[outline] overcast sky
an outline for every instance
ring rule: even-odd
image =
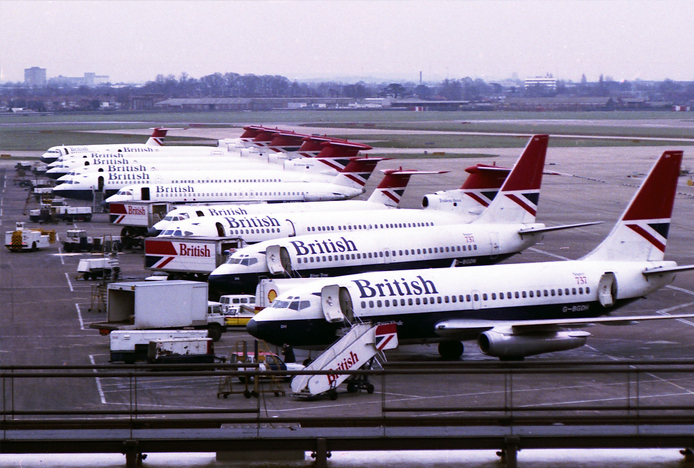
[[[421,70],[425,82],[470,77],[492,81],[509,77],[545,76],[548,72],[559,79],[579,81],[584,73],[589,81],[597,81],[600,75],[618,80],[694,80],[694,0],[429,0],[352,0],[218,1],[34,0],[0,0],[0,81],[24,81],[24,69],[35,66],[47,69],[48,79],[59,75],[76,77],[88,72],[109,76],[112,82],[144,82],[155,79],[158,74],[179,76],[184,72],[195,78],[219,72],[284,75],[290,79],[370,77],[402,81],[418,81]]]

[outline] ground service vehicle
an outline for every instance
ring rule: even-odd
[[[122,244],[118,236],[104,236],[94,237],[88,236],[86,231],[82,229],[68,229],[65,237],[60,239],[65,252],[97,252],[106,251],[104,252],[122,251]]]
[[[59,221],[71,222],[76,221],[90,221],[93,215],[92,208],[88,206],[79,207],[69,206],[63,201],[54,200],[49,203],[43,203],[39,209],[30,210],[29,220],[33,222],[46,223],[55,223]]]
[[[207,338],[207,330],[117,330],[109,333],[110,347],[110,362],[118,362],[133,363],[137,361],[147,360],[151,342],[166,340],[181,340],[202,339]]]
[[[78,271],[77,278],[82,278],[86,280],[96,279],[100,278],[109,279],[112,277],[117,280],[120,274],[120,265],[118,259],[114,257],[100,257],[98,258],[80,259],[77,270]]]
[[[132,202],[109,203],[110,223],[122,226],[121,233],[121,238],[125,247],[128,249],[135,247],[141,247],[149,229],[150,228],[165,217],[167,213],[173,209],[175,205],[169,202],[134,201]]]
[[[57,239],[55,231],[49,231],[33,229],[27,229],[23,222],[18,222],[14,231],[6,231],[5,236],[5,245],[10,252],[27,251],[35,251],[39,249],[46,248]]]
[[[160,339],[149,342],[147,361],[154,364],[177,363],[213,363],[215,359],[213,341],[210,337],[203,338],[186,338]]]
[[[204,329],[208,330],[208,336],[215,341],[219,340],[223,332],[227,330],[226,317],[214,308],[208,308],[208,287],[206,283],[192,281],[177,280],[173,281],[151,281],[112,283],[108,285],[107,298],[107,322],[91,323],[90,328],[95,328],[105,335],[115,330]]]
[[[161,238],[157,237],[145,239],[145,268],[150,270],[167,272],[172,277],[182,279],[205,279],[213,271],[227,260],[229,254],[246,245],[242,238],[236,237],[193,237]]]

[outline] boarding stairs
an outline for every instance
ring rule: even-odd
[[[308,398],[326,394],[332,399],[338,398],[336,388],[353,375],[339,372],[346,370],[357,370],[366,364],[373,358],[387,349],[394,349],[398,344],[396,323],[383,324],[357,323],[351,327],[347,333],[305,368],[304,370],[335,370],[336,374],[296,375],[293,379],[291,385],[293,395]],[[356,391],[356,384],[348,384],[348,391]],[[368,386],[369,393],[373,393],[373,386]]]

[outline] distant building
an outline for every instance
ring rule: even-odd
[[[552,75],[548,75],[544,77],[530,77],[525,79],[525,89],[532,88],[540,87],[552,90],[556,90],[557,86],[557,79],[551,76]]]
[[[27,86],[46,86],[47,81],[46,76],[46,69],[37,67],[33,67],[24,70],[24,81]]]
[[[83,77],[67,77],[60,75],[50,80],[51,84],[62,86],[72,86],[77,87],[81,86],[94,87],[100,84],[109,83],[109,76],[96,75],[95,73],[85,73]]]

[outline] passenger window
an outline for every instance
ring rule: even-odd
[[[474,301],[478,301],[479,300],[479,296],[478,294],[474,294]]]
[[[373,301],[369,301],[369,308],[373,308],[374,307],[374,303]]]
[[[492,300],[496,300],[497,296],[496,298],[496,293],[491,293],[491,298]]]
[[[487,293],[483,293],[482,295],[482,299],[486,301],[487,299],[488,301],[488,298]],[[477,301],[477,298],[476,299]]]
[[[522,297],[525,298],[527,297],[527,293],[526,291],[522,291]]]

